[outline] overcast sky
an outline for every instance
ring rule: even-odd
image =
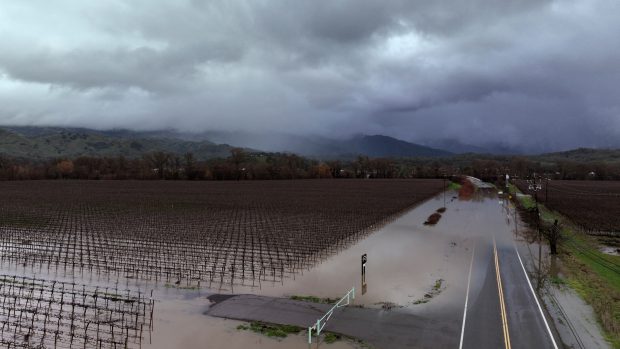
[[[581,146],[620,146],[620,1],[616,0],[484,0],[464,1],[442,0],[354,0],[186,1],[118,0],[98,1],[0,0],[0,124],[77,126],[81,127],[147,129],[175,128],[186,131],[220,130],[263,131],[344,136],[356,133],[385,134],[411,141],[450,139],[477,145],[500,143],[558,150]]]

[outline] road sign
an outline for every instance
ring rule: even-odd
[[[362,289],[362,295],[366,293],[367,286],[366,283],[366,268],[367,258],[367,254],[363,254],[361,257],[361,263]]]

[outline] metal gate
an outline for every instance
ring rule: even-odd
[[[320,335],[322,330],[337,308],[344,307],[350,304],[355,297],[355,287],[354,287],[346,293],[324,316],[317,320],[313,326],[308,327],[308,343],[311,344],[312,342],[312,332],[314,331],[318,337]]]

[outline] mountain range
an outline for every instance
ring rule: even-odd
[[[449,152],[404,141],[381,135],[362,135],[340,140],[318,137],[302,137],[294,136],[268,137],[271,145],[250,134],[245,137],[223,133],[204,133],[200,134],[182,133],[168,130],[143,132],[126,130],[98,130],[75,128],[41,127],[1,127],[0,132],[0,153],[21,158],[44,159],[60,157],[95,156],[117,156],[122,155],[129,158],[134,158],[153,151],[163,151],[176,154],[191,152],[200,160],[222,157],[227,157],[233,147],[241,147],[250,152],[290,152],[305,156],[326,159],[350,159],[362,155],[373,157],[444,157],[452,154]],[[233,145],[223,142],[227,140],[238,141]]]
[[[137,158],[154,151],[162,151],[175,154],[193,153],[198,160],[229,157],[231,148],[241,147],[250,152],[286,152],[323,160],[339,159],[350,160],[362,155],[373,157],[402,158],[423,158],[470,157],[476,154],[497,155],[512,155],[517,153],[514,149],[498,146],[488,148],[471,146],[450,140],[434,141],[432,146],[417,144],[382,135],[360,135],[339,139],[320,136],[303,136],[280,134],[255,134],[244,132],[227,132],[211,131],[199,133],[188,133],[171,130],[145,131],[134,131],[121,129],[105,130],[97,130],[81,128],[45,127],[23,127],[5,126],[0,128],[0,154],[18,158],[43,160],[53,158],[87,156],[124,156],[128,158]],[[579,148],[575,150],[537,155],[530,158],[539,161],[620,161],[620,150]],[[442,144],[444,149],[436,148]]]
[[[193,152],[199,160],[229,156],[232,146],[224,144],[216,144],[206,140],[202,141],[190,141],[174,138],[141,136],[137,134],[111,131],[110,133],[86,129],[44,128],[0,128],[0,153],[13,157],[39,160],[62,157],[95,156],[108,156],[113,157],[122,155],[128,158],[136,158],[153,151],[163,151],[178,154]]]

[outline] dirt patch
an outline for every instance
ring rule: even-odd
[[[476,187],[469,181],[463,178],[462,182],[461,187],[458,192],[458,196],[460,200],[470,200],[473,196],[476,190]]]
[[[431,214],[424,223],[424,225],[434,225],[438,223],[442,216],[440,213],[434,212],[436,213]]]

